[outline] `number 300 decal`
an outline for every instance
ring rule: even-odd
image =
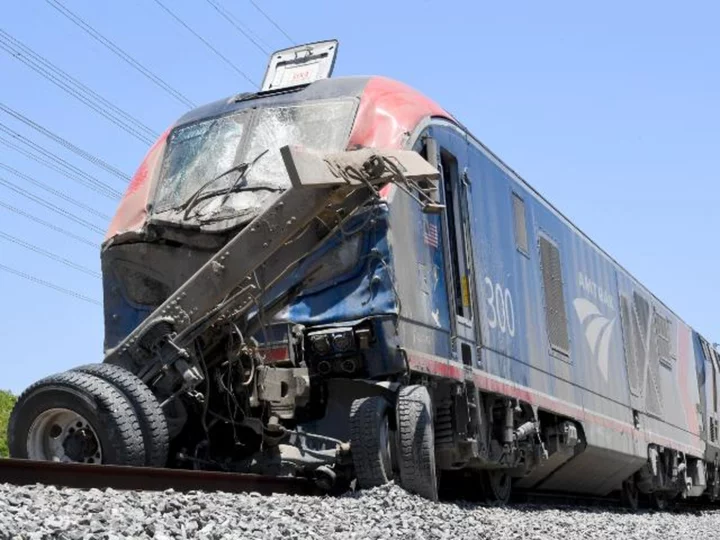
[[[487,293],[488,313],[488,324],[493,329],[498,328],[503,333],[507,333],[513,338],[515,334],[515,317],[513,301],[510,291],[506,288],[504,288],[498,283],[493,284],[492,280],[486,276],[484,281],[488,289]]]

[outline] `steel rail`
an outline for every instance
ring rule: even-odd
[[[0,483],[7,483],[15,485],[33,485],[38,484],[87,489],[94,488],[103,489],[159,491],[170,489],[180,492],[195,491],[222,491],[235,493],[248,492],[256,492],[265,495],[276,493],[307,495],[316,495],[320,493],[317,487],[310,481],[302,478],[263,476],[254,474],[228,473],[224,472],[107,465],[95,465],[0,458]]]
[[[312,481],[300,478],[267,476],[252,474],[107,465],[95,465],[0,458],[0,482],[23,486],[40,484],[83,489],[91,488],[142,491],[164,491],[170,489],[179,492],[197,491],[241,493],[256,492],[262,495],[269,495],[277,493],[315,496],[324,494]],[[628,512],[615,494],[605,497],[552,491],[546,492],[527,490],[519,490],[512,495],[509,507],[530,505],[559,509],[582,509],[604,511]],[[685,500],[675,501],[667,512],[691,513],[701,511],[717,511],[719,506],[701,498],[697,500]],[[461,493],[444,493],[440,501],[475,500],[465,498]],[[638,512],[658,512],[648,506],[647,501],[642,501]]]

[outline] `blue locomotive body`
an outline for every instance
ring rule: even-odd
[[[708,470],[718,460],[716,375],[718,356],[712,347],[460,125],[444,120],[431,121],[418,135],[416,149],[420,151],[425,138],[436,140],[436,160],[442,171],[444,215],[424,216],[403,192],[397,191],[391,205],[391,239],[401,305],[400,334],[412,368],[420,372],[474,383],[480,390],[530,404],[538,414],[547,413],[576,421],[584,434],[584,449],[556,467],[543,467],[515,482],[522,487],[573,491],[605,495],[633,476],[659,453],[672,452],[673,460],[696,460],[697,494],[705,489]],[[407,231],[416,231],[413,243],[406,240]]]

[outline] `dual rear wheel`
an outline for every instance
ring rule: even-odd
[[[399,390],[394,410],[384,396],[374,396],[357,399],[353,402],[350,413],[351,447],[356,477],[360,488],[367,489],[385,484],[399,476],[400,484],[407,490],[432,500],[438,500],[437,475],[435,461],[432,405],[429,393],[424,386],[407,386]]]
[[[108,364],[93,364],[42,379],[31,386],[20,396],[9,419],[8,440],[11,457],[47,461],[161,467],[166,465],[169,439],[166,419],[155,396],[139,378],[121,367]]]
[[[358,399],[353,402],[350,415],[351,445],[354,466],[359,487],[365,489],[383,485],[399,476],[399,482],[404,489],[434,501],[438,500],[438,489],[439,473],[436,466],[432,401],[429,392],[423,385],[402,386],[397,395],[394,410],[384,396],[375,396]],[[510,477],[503,471],[476,471],[470,473],[475,480],[470,488],[487,503],[497,505],[505,504],[509,501],[512,486]]]

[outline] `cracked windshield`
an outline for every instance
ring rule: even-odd
[[[204,222],[246,217],[250,217],[262,207],[270,196],[289,187],[290,183],[278,149],[289,143],[317,151],[342,150],[345,145],[355,104],[349,100],[344,101],[312,103],[296,106],[269,107],[255,111],[243,111],[211,120],[202,121],[178,128],[170,135],[154,210],[155,214],[171,214],[178,211],[188,219]]]

